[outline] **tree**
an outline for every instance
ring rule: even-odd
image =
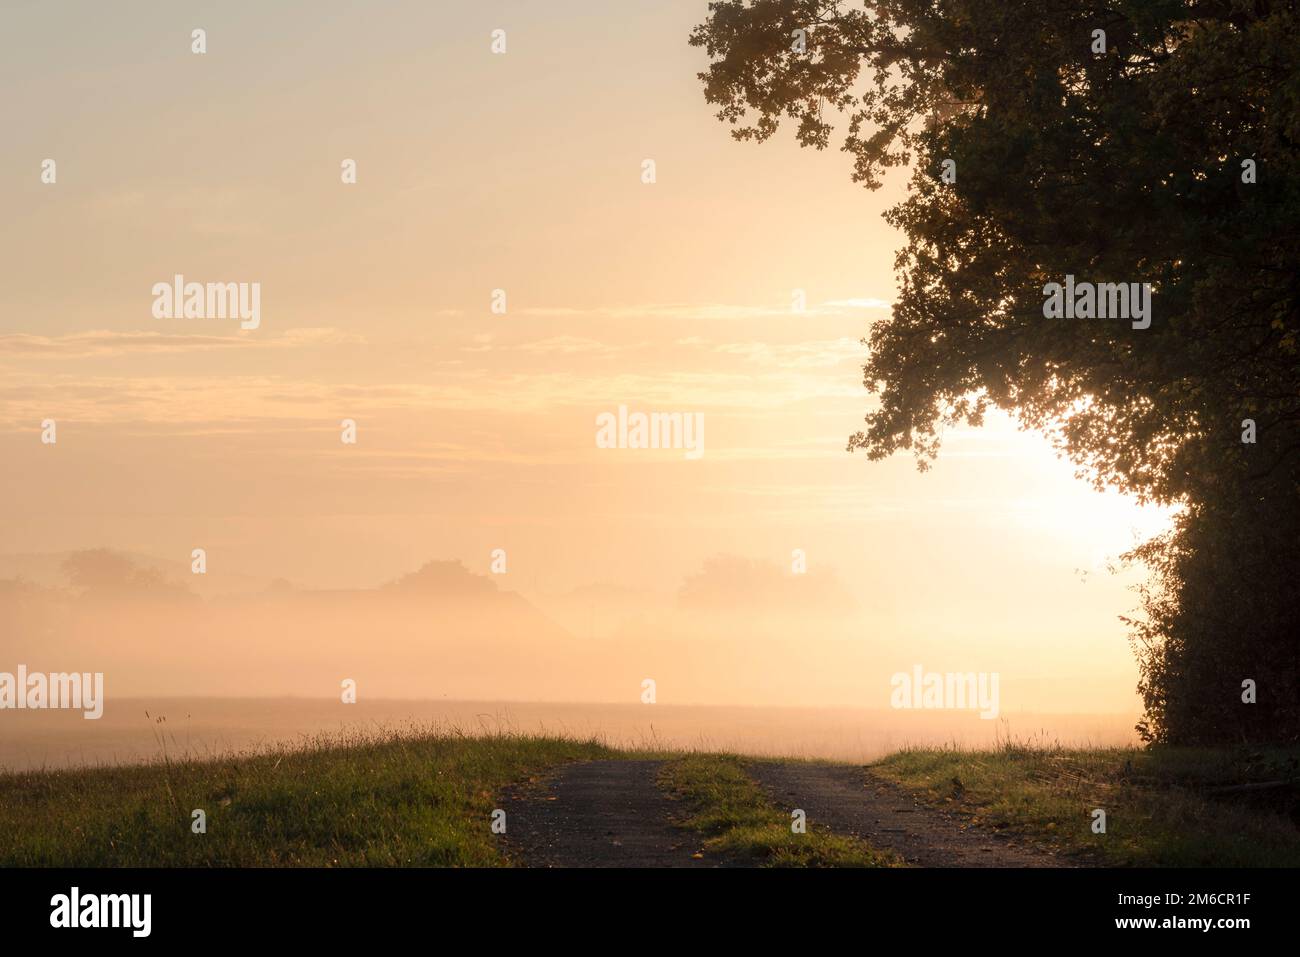
[[[881,0],[856,6],[823,0],[724,0],[690,36],[712,59],[702,79],[706,99],[741,140],[765,141],[788,119],[800,144],[824,150],[838,135],[856,181],[874,189],[891,168],[911,165],[909,197],[885,215],[908,240],[896,259],[900,288],[891,316],[870,328],[864,386],[879,399],[847,446],[876,460],[907,448],[923,469],[938,451],[941,424],[979,424],[989,407],[1001,408],[1048,435],[1090,481],[1184,508],[1174,531],[1133,553],[1154,568],[1143,619],[1133,623],[1147,708],[1143,734],[1165,741],[1300,737],[1296,660],[1300,642],[1300,365],[1297,354],[1300,97],[1300,33],[1293,5],[1265,0],[1021,0]],[[1046,292],[1069,276],[1078,282],[1150,285],[1150,326],[1120,318],[1045,318]],[[1242,705],[1239,685],[1247,677],[1259,683],[1259,704]],[[1247,418],[1255,422],[1254,443],[1243,442]]]

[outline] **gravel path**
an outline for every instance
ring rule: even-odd
[[[810,764],[754,762],[746,769],[782,810],[804,809],[809,826],[827,827],[837,833],[859,837],[876,848],[894,851],[910,865],[925,867],[1063,867],[1075,865],[1046,852],[1017,843],[993,830],[972,826],[945,812],[921,804],[901,788],[858,767]]]
[[[661,760],[604,760],[565,765],[544,783],[514,788],[503,799],[508,829],[502,839],[505,852],[515,863],[531,867],[641,867],[654,868],[734,866],[736,862],[703,853],[701,836],[675,827],[670,817],[674,805],[656,785]],[[874,847],[895,852],[910,865],[925,867],[1066,867],[1075,865],[1050,853],[1021,844],[991,830],[975,827],[941,810],[924,806],[902,789],[854,766],[754,761],[746,769],[781,810],[804,809],[809,825],[860,838]]]
[[[699,836],[673,826],[669,816],[673,804],[655,784],[661,761],[609,760],[567,765],[544,788],[517,789],[509,794],[503,806],[507,816],[506,851],[515,862],[534,867],[717,867],[720,861],[693,857],[701,849]]]

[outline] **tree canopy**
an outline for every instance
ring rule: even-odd
[[[1155,574],[1145,597],[1146,617],[1134,623],[1148,713],[1143,733],[1162,740],[1300,736],[1300,624],[1300,364],[1297,353],[1300,96],[1300,32],[1293,4],[1262,0],[884,0],[855,4],[817,0],[723,0],[689,38],[710,56],[703,92],[737,139],[763,142],[787,122],[802,145],[848,153],[853,179],[872,189],[895,167],[910,167],[908,197],[885,215],[907,238],[896,260],[899,290],[891,316],[871,326],[863,384],[879,399],[847,446],[876,459],[909,449],[923,468],[936,455],[943,424],[978,423],[995,406],[1049,435],[1090,481],[1184,509],[1173,532],[1137,550]],[[1043,307],[1048,283],[1147,283],[1152,298],[1149,327],[1118,318],[1048,318]],[[1270,686],[1251,712],[1240,707],[1243,680]]]

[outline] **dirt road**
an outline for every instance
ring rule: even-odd
[[[504,800],[508,825],[503,847],[514,862],[531,867],[734,867],[737,863],[703,851],[701,836],[674,826],[674,804],[655,784],[661,762],[649,760],[605,760],[566,765],[543,784],[513,789]],[[970,825],[942,811],[923,806],[897,786],[879,779],[863,767],[755,761],[746,768],[777,808],[805,810],[809,827],[820,827],[862,839],[876,848],[894,851],[910,865],[926,867],[1056,867],[1073,865],[1046,852],[1017,843],[995,832]]]

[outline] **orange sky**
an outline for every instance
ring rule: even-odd
[[[0,285],[0,548],[10,556],[104,546],[186,563],[193,547],[208,549],[208,587],[238,590],[281,577],[303,587],[372,587],[440,558],[487,574],[492,549],[506,549],[510,571],[498,583],[546,607],[574,588],[595,583],[625,587],[656,611],[713,555],[740,556],[789,568],[793,548],[855,596],[835,638],[861,642],[881,668],[1001,671],[1012,709],[1133,711],[1136,670],[1118,615],[1132,610],[1135,575],[1108,577],[1098,566],[1159,525],[1160,515],[1090,491],[1044,443],[1001,420],[950,435],[938,467],[921,476],[905,458],[877,464],[843,450],[869,402],[859,377],[867,325],[887,315],[898,237],[879,216],[903,195],[903,175],[875,194],[851,185],[844,155],[801,151],[783,137],[762,147],[733,143],[701,97],[688,31],[706,12],[702,0],[649,3],[352,3],[79,5],[5,4],[0,34],[21,40],[0,63],[4,283]],[[153,318],[151,287],[180,273],[193,280],[261,283],[261,323]],[[705,454],[595,447],[595,418],[618,407],[703,414]],[[724,677],[692,690],[691,701],[863,704],[816,632],[791,638],[825,664],[804,670],[795,696],[728,688]],[[730,628],[745,630],[747,603],[741,587]],[[207,29],[208,53],[190,53],[192,28]],[[41,420],[58,421],[57,445],[40,443]],[[492,29],[507,30],[507,54],[489,52]],[[358,422],[357,445],[339,442],[344,418]],[[340,162],[357,160],[358,183],[340,183]],[[57,160],[57,184],[40,182],[43,159]],[[496,288],[507,290],[506,315],[489,310]],[[641,183],[644,159],[656,161],[657,183]],[[804,313],[790,309],[795,289],[807,295]]]

